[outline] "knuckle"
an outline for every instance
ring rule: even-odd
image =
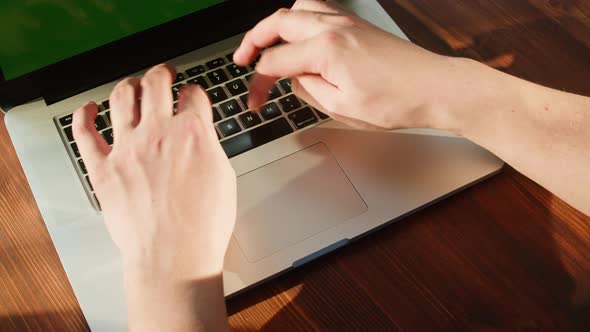
[[[281,8],[279,9],[275,12],[275,16],[281,17],[290,12],[290,9],[286,8]]]
[[[340,16],[337,16],[336,20],[338,24],[346,26],[358,26],[360,22],[357,17],[352,16],[348,15],[344,15]]]
[[[321,36],[322,41],[326,46],[334,48],[340,46],[344,41],[344,37],[340,31],[335,30],[331,30],[329,31],[323,32]]]

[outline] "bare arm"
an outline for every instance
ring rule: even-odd
[[[385,129],[424,127],[447,130],[463,136],[486,148],[584,213],[590,215],[590,109],[590,98],[565,93],[539,86],[507,75],[470,60],[441,56],[399,39],[340,9],[335,5],[324,2],[299,0],[291,11],[282,10],[263,21],[247,34],[235,57],[237,64],[247,64],[264,48],[281,39],[289,43],[265,51],[256,69],[258,74],[251,82],[250,104],[254,108],[264,103],[268,89],[277,77],[286,76],[293,78],[293,92],[334,119],[358,128]]]
[[[446,121],[440,120],[434,122],[437,128],[450,130],[469,139],[493,152],[522,173],[554,193],[585,214],[590,215],[590,98],[571,94],[547,88],[512,77],[469,60],[459,60],[457,66],[459,88],[446,92],[451,97],[449,107],[443,110]],[[467,92],[461,93],[452,93],[461,90]],[[476,86],[469,82],[477,82]]]

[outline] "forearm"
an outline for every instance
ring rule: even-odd
[[[192,281],[178,282],[173,282],[142,273],[128,272],[125,275],[125,282],[128,310],[129,331],[225,331],[229,330],[227,320],[222,280],[221,275]]]
[[[463,136],[484,147],[530,178],[554,193],[584,213],[590,216],[590,196],[588,192],[590,185],[590,98],[566,93],[536,85],[510,76],[469,60],[457,60],[454,68],[458,86],[447,92],[447,108],[442,110],[437,122],[438,126]]]

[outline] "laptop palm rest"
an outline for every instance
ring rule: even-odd
[[[367,211],[367,206],[327,148],[325,144],[319,143],[238,177],[238,216],[235,230],[233,235],[248,261],[254,262],[266,257],[344,222]]]

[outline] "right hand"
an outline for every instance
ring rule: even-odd
[[[285,44],[266,49],[256,67],[256,74],[250,84],[249,107],[256,110],[267,101],[268,91],[279,77],[288,77],[292,79],[293,92],[313,106],[335,119],[357,128],[388,129],[431,126],[432,118],[443,100],[449,96],[442,92],[442,87],[448,85],[449,71],[453,71],[453,63],[446,57],[437,55],[396,37],[343,10],[333,3],[310,0],[298,0],[291,10],[282,9],[264,20],[247,33],[240,47],[233,56],[237,65],[246,65],[252,62],[263,49],[283,40]]]

